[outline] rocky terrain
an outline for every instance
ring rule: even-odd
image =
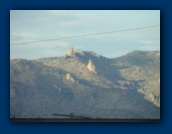
[[[160,52],[156,51],[146,52],[148,51],[134,51],[121,57],[109,59],[90,51],[74,50],[72,46],[70,46],[66,54],[61,57],[57,57],[43,58],[35,60],[18,59],[10,60],[10,118],[63,118],[59,116],[55,116],[55,114],[63,114],[89,117],[91,119],[99,118],[104,119],[160,119]]]

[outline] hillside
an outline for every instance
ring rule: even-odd
[[[137,89],[137,91],[144,94],[146,99],[150,101],[156,105],[156,106],[160,107],[160,52],[155,51],[153,52],[135,51],[124,56],[114,59],[114,64],[118,66],[120,68],[119,70],[121,75],[125,78],[130,81],[136,81],[139,86]]]
[[[78,50],[74,51],[72,47],[70,47],[66,55],[62,57],[55,57],[32,60],[18,59],[10,60],[10,118],[63,118],[58,116],[53,116],[56,114],[62,114],[84,116],[92,119],[96,118],[111,119],[160,119],[160,52],[149,52],[135,51],[121,57],[110,59],[97,54],[93,52]]]

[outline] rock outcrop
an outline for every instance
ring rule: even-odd
[[[66,80],[70,81],[74,83],[75,83],[75,79],[68,73],[66,75]]]
[[[73,47],[74,46],[69,46],[67,53],[67,56],[72,56],[74,54]]]
[[[92,61],[89,59],[89,63],[88,63],[87,67],[89,71],[95,73],[93,74],[97,74],[96,68]]]
[[[81,54],[80,55],[84,56],[84,52],[82,50],[78,49],[74,52],[77,54]]]

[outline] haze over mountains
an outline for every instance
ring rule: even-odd
[[[107,119],[160,119],[160,51],[134,51],[120,57],[110,59],[102,56],[90,51],[74,50],[71,45],[68,50],[66,55],[59,57],[43,58],[35,60],[18,59],[10,60],[10,118],[62,118],[54,115],[57,114],[62,114],[82,116],[88,117],[92,119],[98,118]]]

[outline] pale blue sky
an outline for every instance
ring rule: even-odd
[[[132,51],[136,50],[151,51],[160,51],[160,27],[155,27],[144,29],[101,35],[88,37],[68,39],[62,40],[57,40],[46,42],[33,43],[29,44],[11,45],[17,43],[34,41],[50,39],[81,35],[86,34],[98,33],[112,31],[148,26],[156,25],[160,25],[160,10],[10,10],[10,59],[19,58],[30,59],[34,59],[46,57],[55,57],[64,56],[66,52],[69,45],[73,45],[74,49],[81,49],[87,51],[93,51],[97,53],[106,57],[112,58],[120,56]]]

